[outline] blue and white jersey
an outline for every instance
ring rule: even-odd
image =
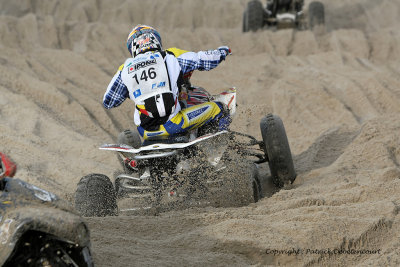
[[[225,59],[226,54],[218,50],[208,50],[210,51],[190,52],[186,52],[177,57],[170,54],[166,54],[164,59],[159,52],[148,52],[144,54],[140,54],[134,58],[128,58],[123,65],[120,66],[110,83],[103,98],[103,106],[108,109],[119,106],[127,97],[135,102],[136,107],[134,117],[134,121],[137,126],[141,125],[140,114],[140,106],[144,105],[145,98],[156,94],[156,91],[170,91],[173,95],[176,104],[173,112],[169,115],[169,119],[175,116],[181,109],[178,99],[179,90],[177,84],[178,78],[180,73],[184,74],[196,70],[207,71],[214,68]],[[161,64],[160,60],[163,60],[165,64]],[[160,114],[162,116],[162,109]]]

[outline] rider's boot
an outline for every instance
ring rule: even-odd
[[[139,133],[137,131],[131,130],[127,129],[129,130],[124,130],[124,131],[120,133],[117,140],[118,144],[123,144],[128,145],[134,148],[140,148],[142,143],[140,137]]]

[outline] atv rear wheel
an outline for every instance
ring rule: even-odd
[[[251,203],[254,203],[259,201],[263,196],[262,191],[263,193],[259,177],[259,172],[257,167],[254,163],[250,169],[252,173],[250,180],[250,184],[249,184],[252,190],[252,196]]]
[[[256,165],[250,162],[235,162],[235,164],[231,164],[225,169],[221,171],[221,173],[216,174],[222,181],[222,187],[217,188],[217,192],[212,191],[212,203],[216,206],[220,207],[245,206],[259,201],[262,197],[262,190],[259,178],[258,169]]]
[[[248,1],[247,8],[244,13],[243,18],[243,30],[244,32],[251,31],[256,31],[264,26],[264,9],[261,2],[258,0],[253,0],[249,2]]]
[[[114,189],[113,185],[109,178],[105,175],[99,174],[90,174],[81,178],[78,184],[77,189],[75,195],[75,207],[78,212],[83,216],[91,217],[92,216],[97,217],[110,216],[117,215],[117,210],[116,193]]]
[[[324,25],[325,21],[324,5],[320,2],[316,1],[309,3],[308,18],[309,16],[309,26],[312,31],[316,25]]]
[[[277,115],[269,114],[263,118],[260,123],[261,132],[264,144],[264,151],[268,161],[272,179],[275,185],[280,188],[287,184],[292,184],[296,177],[296,173],[295,171],[289,144],[285,129],[282,120]]]
[[[247,32],[249,31],[247,14],[247,10],[245,10],[243,14],[242,29],[243,32]]]

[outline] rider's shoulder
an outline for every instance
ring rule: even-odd
[[[170,48],[169,47],[166,51],[166,52],[171,54],[175,56],[175,57],[179,57],[184,54],[188,52],[191,52],[186,50],[185,50],[174,47]]]
[[[125,66],[129,66],[129,64],[132,64],[135,60],[135,58],[130,57],[126,59],[124,63],[119,66],[118,71],[123,71],[123,70]]]

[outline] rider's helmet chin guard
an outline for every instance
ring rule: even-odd
[[[162,50],[162,43],[160,35],[155,29],[149,26],[145,25],[136,25],[133,29],[128,36],[127,41],[127,47],[132,56],[135,57],[139,54],[150,51],[158,51]]]

